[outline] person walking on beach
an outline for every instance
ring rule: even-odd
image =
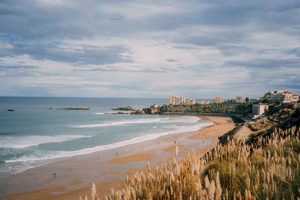
[[[56,177],[56,173],[54,171],[53,175],[54,181]]]

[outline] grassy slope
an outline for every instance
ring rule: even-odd
[[[128,177],[125,185],[118,189],[111,192],[106,198],[109,199],[295,199],[300,198],[300,132],[299,127],[300,112],[299,105],[295,105],[291,110],[286,110],[282,109],[269,116],[268,123],[257,122],[256,126],[260,126],[248,142],[231,140],[228,144],[223,146],[220,144],[203,156],[197,153],[192,153],[186,156],[184,160],[177,162],[175,158],[172,163],[164,163],[154,169],[149,166],[144,172],[137,172],[132,176]],[[92,199],[97,199],[96,189],[93,187],[91,195]]]

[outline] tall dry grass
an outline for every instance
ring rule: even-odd
[[[295,126],[286,130],[277,129],[267,138],[260,138],[254,143],[248,144],[243,141],[232,140],[225,146],[218,145],[203,156],[197,153],[193,152],[187,155],[184,159],[179,162],[174,157],[172,163],[164,163],[154,168],[148,165],[147,169],[143,172],[138,171],[131,176],[126,177],[126,182],[121,189],[111,189],[111,193],[104,198],[108,200],[147,199],[211,199],[244,199],[248,200],[255,199],[295,199],[300,198],[300,134],[299,127]],[[84,200],[88,199],[99,200],[94,184],[91,191],[91,198],[85,197]]]

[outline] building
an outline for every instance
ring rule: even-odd
[[[185,98],[185,101],[182,103],[188,105],[192,105],[196,103],[196,102],[195,98]]]
[[[264,114],[268,109],[268,105],[266,104],[253,104],[252,107],[252,114],[255,116]]]
[[[208,100],[201,100],[197,102],[199,103],[197,104],[206,105],[210,103],[210,101]]]
[[[283,91],[269,91],[271,92],[267,93],[267,100],[270,102],[282,102],[284,97],[283,96]]]
[[[196,103],[196,102],[195,98],[190,98],[180,97],[176,95],[174,95],[170,97],[170,104],[175,105],[192,105]]]
[[[282,96],[282,103],[291,103],[298,102],[300,98],[299,95],[286,91],[285,90],[282,94],[283,98]]]
[[[244,97],[240,96],[237,96],[235,102],[238,103],[244,103],[245,101]]]
[[[298,102],[300,98],[299,95],[288,91],[271,91],[265,94],[260,100],[266,101],[272,103],[291,103]]]
[[[214,102],[215,103],[223,103],[224,101],[222,97],[215,97]]]
[[[179,105],[183,103],[184,100],[185,99],[176,95],[174,95],[170,97],[170,104],[175,105]]]
[[[174,95],[170,97],[170,101],[169,101],[171,105],[177,105],[181,104],[182,100],[182,98],[178,96]]]

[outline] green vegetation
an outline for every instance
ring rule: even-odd
[[[271,105],[265,117],[258,119],[253,123],[249,124],[248,126],[255,134],[250,137],[253,138],[262,135],[266,135],[270,134],[270,132],[274,131],[275,128],[281,127],[283,128],[291,125],[292,124],[297,124],[297,121],[300,125],[299,113],[300,107],[300,103],[299,103],[287,105],[282,104],[276,105]]]
[[[208,104],[204,104],[184,105],[164,105],[160,107],[159,108],[159,113],[214,113],[235,114],[246,114],[250,112],[252,108],[252,104],[247,103],[239,104],[231,102],[226,102],[218,104],[216,103]]]
[[[234,136],[241,128],[243,125],[237,125],[235,128],[227,133],[220,137],[219,138],[220,143],[223,145],[227,144]]]
[[[131,107],[132,106],[127,105],[129,106],[122,107],[112,108],[112,110],[117,111],[134,111],[136,110]]]
[[[285,131],[279,129],[277,136],[271,138],[267,146],[266,146],[252,150],[250,146],[246,146],[242,144],[238,144],[232,143],[225,148],[228,148],[217,152],[221,153],[215,159],[211,161],[204,173],[211,180],[216,180],[217,174],[219,172],[220,183],[224,192],[222,196],[228,199],[295,199],[300,197],[300,170],[299,166],[300,162],[299,151],[300,144],[299,137],[295,135],[295,128],[288,130],[293,132],[293,138],[283,138],[283,132]]]

